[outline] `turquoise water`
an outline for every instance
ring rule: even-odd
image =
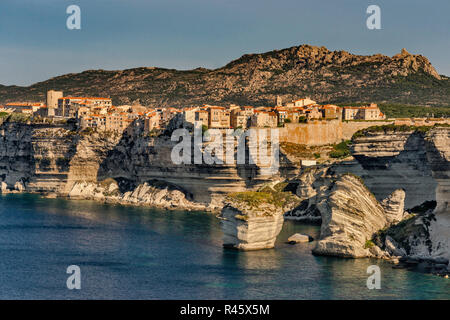
[[[289,236],[296,232],[306,233],[316,238],[320,229],[315,226],[307,226],[287,221],[284,226],[275,250],[240,252],[222,249],[220,221],[211,214],[202,213],[174,212],[144,208],[100,204],[88,201],[68,201],[60,199],[45,199],[32,195],[8,195],[0,197],[0,299],[351,299],[450,299],[450,281],[436,276],[395,269],[382,261],[365,259],[357,260],[348,260],[310,255],[314,243],[291,246],[283,243]],[[81,290],[68,290],[66,286],[66,268],[70,265],[78,265],[81,269]],[[367,266],[377,264],[381,269],[381,290],[368,290],[366,286]]]

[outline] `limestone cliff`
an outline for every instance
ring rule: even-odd
[[[224,234],[223,241],[225,247],[229,247],[241,250],[255,250],[260,249],[273,248],[277,237],[282,227],[284,219],[282,214],[299,205],[299,198],[285,190],[287,184],[281,183],[272,185],[267,185],[256,191],[237,192],[229,194],[226,198],[224,207],[221,212],[222,228]]]
[[[322,220],[320,239],[313,251],[315,254],[357,258],[371,256],[368,243],[376,232],[390,225],[390,221],[384,209],[372,194],[364,185],[359,178],[352,175],[344,175],[333,182],[328,191],[321,194],[322,200],[318,206],[318,210],[321,212]]]
[[[224,196],[230,192],[241,191],[254,188],[280,176],[281,174],[270,175],[257,165],[215,164],[209,165],[205,164],[177,165],[171,159],[171,153],[176,142],[171,141],[170,136],[163,135],[155,137],[144,134],[141,128],[136,127],[128,133],[120,134],[109,132],[96,132],[91,130],[79,131],[69,124],[54,125],[44,124],[7,123],[0,125],[0,179],[2,183],[2,193],[16,189],[27,192],[50,193],[66,197],[70,192],[74,193],[74,185],[79,196],[94,197],[87,194],[90,187],[81,187],[83,182],[94,185],[109,178],[131,181],[130,188],[121,190],[123,194],[134,191],[137,186],[159,181],[178,186],[188,200],[213,210],[220,210]],[[292,170],[292,165],[287,162],[282,172]]]
[[[205,205],[193,202],[187,198],[186,193],[173,185],[159,181],[151,181],[140,184],[134,187],[130,181],[117,181],[111,178],[98,183],[92,182],[76,182],[68,193],[68,197],[72,199],[90,199],[110,203],[115,203],[135,205],[144,205],[161,208],[170,209],[208,210],[209,208]],[[121,189],[130,190],[121,192]]]
[[[248,206],[240,202],[233,201],[226,204],[222,210],[220,215],[223,233],[223,243],[224,247],[242,250],[256,250],[273,248],[277,237],[281,230],[284,222],[282,208],[267,203],[261,206],[256,209]]]

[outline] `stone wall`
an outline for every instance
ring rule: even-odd
[[[341,142],[343,140],[349,140],[356,131],[376,125],[382,125],[391,124],[391,121],[361,121],[343,122],[339,120],[316,120],[308,123],[286,123],[284,128],[280,128],[280,142],[288,142],[313,146],[333,144]]]

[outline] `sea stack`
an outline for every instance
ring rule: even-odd
[[[270,203],[270,199],[265,198],[264,193],[252,192],[242,192],[233,197],[228,197],[220,215],[222,221],[223,239],[223,243],[224,247],[247,251],[252,250],[269,249],[274,247],[276,239],[282,228],[284,220],[283,215],[284,211],[283,207],[274,203]]]

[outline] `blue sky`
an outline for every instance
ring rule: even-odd
[[[421,0],[320,0],[103,0],[0,0],[0,85],[27,85],[59,75],[91,69],[115,70],[143,66],[155,66],[182,69],[189,69],[197,67],[217,68],[246,53],[263,52],[303,44],[322,45],[332,50],[344,50],[358,54],[371,54],[380,53],[391,56],[399,52],[404,47],[412,53],[419,53],[427,56],[441,74],[450,75],[450,0],[425,1]],[[380,5],[382,15],[382,30],[367,30],[366,25],[366,9],[371,4]],[[71,3],[81,7],[82,30],[67,30],[66,25],[66,9]]]

